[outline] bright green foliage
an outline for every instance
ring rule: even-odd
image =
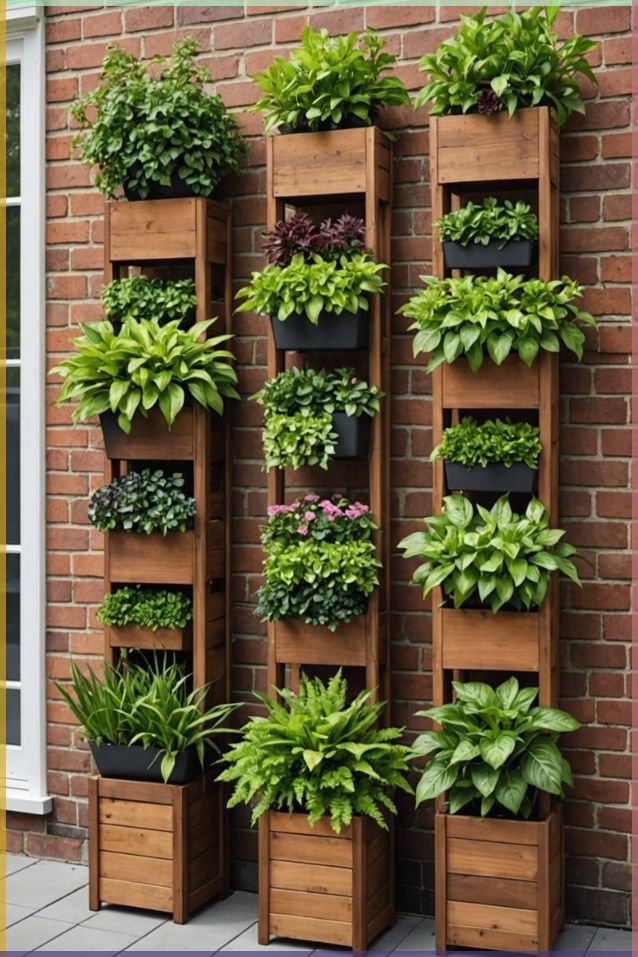
[[[429,81],[416,97],[417,107],[430,101],[432,115],[507,110],[510,115],[522,108],[547,105],[553,108],[559,126],[574,112],[585,113],[576,74],[581,74],[596,83],[587,55],[598,45],[594,41],[573,33],[559,48],[553,26],[560,7],[531,7],[519,13],[513,11],[491,19],[486,19],[487,7],[471,17],[462,16],[462,24],[455,36],[442,42],[434,53],[423,56],[419,68],[429,75]]]
[[[460,423],[444,430],[441,443],[432,451],[431,460],[442,459],[470,468],[477,466],[484,468],[493,463],[503,464],[508,468],[518,463],[523,463],[533,469],[538,469],[538,460],[542,450],[539,428],[529,423],[504,421],[499,418],[478,424],[472,417],[464,417]]]
[[[137,413],[146,416],[157,404],[170,429],[188,394],[200,404],[221,414],[223,410],[223,397],[239,397],[234,387],[237,377],[232,365],[232,353],[218,347],[232,337],[228,335],[206,338],[205,333],[215,320],[197,323],[186,329],[180,328],[180,319],[162,323],[156,318],[130,318],[123,322],[117,331],[109,319],[81,325],[83,335],[73,340],[77,353],[59,363],[52,371],[63,377],[57,404],[78,401],[72,417],[75,422],[83,422],[95,415],[110,411],[117,414],[119,427],[126,433],[130,432],[132,419]]]
[[[190,677],[178,663],[171,663],[165,655],[162,660],[157,659],[150,665],[137,665],[125,659],[117,668],[105,663],[103,678],[98,678],[90,667],[85,673],[80,671],[75,662],[71,662],[71,687],[61,683],[55,684],[79,724],[84,739],[95,742],[129,746],[140,744],[145,748],[158,748],[161,753],[161,772],[165,782],[170,777],[177,757],[191,747],[195,748],[203,769],[206,747],[219,752],[214,736],[229,731],[223,726],[238,705],[222,704],[209,709],[203,708],[208,686],[188,692]]]
[[[147,468],[139,472],[132,471],[99,488],[92,496],[88,511],[88,519],[99,531],[120,530],[150,534],[157,531],[165,535],[170,531],[185,531],[192,528],[196,513],[195,500],[183,493],[184,477],[179,473],[165,475],[161,469],[153,470]]]
[[[526,365],[532,366],[540,350],[559,352],[561,340],[581,360],[585,338],[576,321],[595,326],[595,321],[589,313],[579,310],[574,301],[582,296],[582,286],[565,276],[560,280],[525,279],[500,269],[496,276],[470,275],[458,278],[421,277],[426,286],[398,311],[413,321],[410,330],[417,330],[413,345],[414,354],[430,353],[431,357],[426,368],[429,373],[444,362],[452,363],[463,354],[473,372],[481,368],[486,352],[495,364],[500,366],[513,350]]]
[[[197,194],[209,196],[223,177],[231,172],[239,173],[239,158],[245,145],[234,117],[229,113],[220,97],[206,92],[205,85],[212,81],[208,71],[195,67],[197,44],[194,38],[186,38],[175,45],[171,58],[154,57],[152,74],[131,54],[112,43],[107,49],[99,86],[86,94],[71,107],[71,114],[81,128],[73,144],[80,147],[82,160],[86,165],[99,168],[95,185],[108,197],[114,197],[119,185],[137,191],[142,199],[147,197],[153,185],[171,186],[173,177],[178,177]]]
[[[328,814],[335,833],[351,823],[353,815],[369,816],[381,827],[387,829],[386,815],[398,813],[391,794],[398,788],[408,793],[413,792],[405,777],[412,754],[411,749],[398,743],[404,729],[376,727],[384,703],[370,704],[371,691],[361,692],[351,703],[347,703],[347,684],[340,671],[326,683],[302,674],[297,696],[286,689],[276,691],[280,701],[259,693],[255,694],[266,710],[266,716],[253,718],[242,729],[243,740],[231,746],[222,759],[230,764],[218,779],[236,784],[227,807],[250,803],[256,798],[252,813],[253,824],[268,809],[306,812],[311,826]]]
[[[105,285],[101,299],[106,318],[116,325],[129,319],[139,320],[153,318],[161,321],[172,320],[188,321],[194,317],[197,301],[194,281],[190,279],[172,280],[149,279],[145,276],[135,276],[112,280]]]
[[[397,57],[384,51],[385,42],[369,28],[360,38],[356,33],[331,38],[326,29],[315,31],[310,27],[304,27],[301,37],[301,47],[293,50],[288,58],[277,56],[265,71],[251,77],[265,95],[248,111],[265,113],[265,133],[277,128],[284,133],[327,130],[374,124],[380,106],[408,105],[409,97],[403,82],[394,76],[384,76],[396,61]]]
[[[290,618],[300,618],[308,624],[324,626],[333,632],[341,624],[365,612],[369,596],[378,584],[377,569],[382,565],[376,558],[372,536],[375,526],[367,506],[336,496],[332,499],[324,499],[312,494],[289,505],[269,506],[269,521],[263,530],[261,539],[266,555],[264,566],[265,584],[260,588],[257,612],[263,620],[274,621]]]
[[[538,694],[538,688],[528,687],[520,689],[517,679],[512,677],[495,689],[480,682],[453,682],[456,702],[416,713],[440,724],[442,730],[425,732],[414,741],[414,752],[431,756],[416,789],[417,805],[447,792],[449,813],[456,813],[469,804],[483,816],[505,812],[528,819],[533,810],[539,790],[562,798],[564,785],[573,785],[570,766],[562,756],[556,742],[560,733],[574,731],[580,727],[580,723],[564,711],[545,707],[531,707]]]
[[[384,284],[378,272],[388,267],[375,263],[366,252],[349,256],[343,255],[336,259],[326,259],[318,254],[313,254],[307,262],[303,254],[295,254],[288,266],[268,265],[260,272],[254,272],[249,285],[239,290],[237,298],[246,300],[237,308],[237,312],[253,311],[283,321],[292,315],[304,315],[316,326],[323,311],[337,316],[344,312],[357,313],[362,310],[368,310],[368,295],[378,293]]]
[[[523,517],[513,513],[505,494],[488,510],[480,505],[475,506],[461,494],[444,497],[444,512],[425,519],[427,531],[410,534],[400,544],[406,558],[422,557],[426,561],[414,571],[413,581],[422,585],[424,598],[438,585],[458,609],[476,596],[495,613],[506,605],[518,610],[538,608],[544,600],[551,572],[560,571],[576,584],[580,584],[578,573],[570,557],[576,553],[575,547],[561,541],[565,531],[548,527],[548,515],[542,503],[536,499],[531,500]]]
[[[538,235],[538,221],[530,206],[522,201],[513,202],[507,199],[501,205],[495,197],[488,197],[481,204],[470,201],[458,210],[448,213],[437,221],[441,241],[456,242],[465,247],[471,243],[487,246],[491,242],[497,242],[500,248],[511,242],[536,239]]]
[[[121,627],[132,625],[148,628],[154,631],[160,628],[183,629],[192,619],[192,599],[182,592],[169,591],[165,589],[151,589],[134,586],[118,588],[114,593],[106,594],[96,614],[99,621],[107,625]]]
[[[266,471],[273,467],[298,469],[305,466],[318,465],[326,469],[335,451],[337,435],[332,426],[332,413],[342,412],[349,416],[374,415],[379,411],[381,391],[356,377],[352,368],[341,368],[330,371],[293,368],[267,382],[264,388],[251,397],[265,409],[264,447]]]

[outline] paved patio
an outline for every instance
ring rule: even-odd
[[[158,913],[106,906],[99,912],[88,910],[88,869],[83,866],[35,859],[9,854],[6,861],[7,885],[7,951],[23,954],[39,951],[58,952],[99,952],[105,955],[131,951],[148,953],[189,951],[209,955],[220,952],[293,952],[306,955],[332,952],[276,940],[268,948],[257,945],[257,900],[254,894],[236,891],[227,899],[202,910],[185,925],[179,926]],[[559,939],[555,950],[577,954],[589,952],[631,953],[631,936],[629,932],[584,926],[569,925]],[[378,952],[430,952],[434,950],[434,921],[411,915],[399,915],[396,926],[376,940],[371,949]]]

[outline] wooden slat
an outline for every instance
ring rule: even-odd
[[[100,824],[108,824],[162,831],[172,831],[172,807],[167,805],[140,803],[134,801],[116,800],[102,798],[100,802],[99,817]]]
[[[455,946],[470,949],[487,949],[499,951],[522,952],[538,952],[537,936],[506,932],[495,929],[488,930],[483,928],[471,927],[449,923],[447,930],[447,945]]]
[[[490,930],[498,930],[510,933],[519,933],[525,936],[536,937],[538,932],[538,915],[536,911],[522,908],[514,908],[454,901],[448,901],[448,921],[450,925],[462,925]]]
[[[193,579],[193,531],[171,532],[165,536],[160,533],[154,533],[150,535],[119,531],[107,532],[109,541],[110,581],[122,583],[159,584],[171,584],[178,585],[191,584]]]
[[[379,934],[394,923],[392,906],[388,905],[381,909],[370,909],[371,916],[367,926],[367,938],[369,943],[372,943]]]
[[[322,893],[345,896],[352,896],[353,871],[351,867],[340,867],[328,865],[312,864],[273,860],[270,864],[270,883],[272,888],[296,889],[313,893]]]
[[[219,876],[217,864],[217,855],[206,849],[197,854],[198,848],[191,844],[190,849],[192,856],[188,863],[188,885],[190,892],[195,891],[205,884]]]
[[[109,798],[154,804],[168,805],[173,803],[173,791],[171,786],[153,782],[142,782],[110,778],[103,778],[99,777],[99,792],[100,798]]]
[[[134,881],[125,881],[103,878],[101,882],[101,897],[104,902],[129,907],[136,907],[146,909],[173,912],[173,897],[172,888],[146,884],[141,884]]]
[[[447,892],[448,900],[463,901],[512,907],[522,907],[535,910],[538,906],[538,885],[536,881],[510,880],[499,877],[472,876],[465,874],[454,874],[450,873],[447,878]]]
[[[193,458],[193,407],[186,407],[177,416],[170,430],[158,406],[148,412],[148,417],[138,414],[134,416],[131,425],[131,431],[127,434],[118,429],[113,431],[111,440],[107,444],[107,452],[111,458],[131,461],[140,460],[174,461],[179,460],[187,461]]]
[[[195,218],[197,204],[207,201],[189,198],[130,202],[114,202],[110,204],[110,261],[130,263],[189,258],[193,258],[196,253],[196,237]]]
[[[111,647],[156,650],[186,651],[192,647],[192,629],[189,625],[185,629],[171,628],[159,628],[155,630],[135,625],[110,626],[108,630]]]
[[[271,866],[270,855],[270,824],[271,812],[267,811],[260,818],[258,822],[258,944],[267,945],[270,940],[271,929],[270,924],[270,870]]]
[[[537,672],[539,663],[539,615],[534,613],[521,613],[502,611],[497,614],[484,610],[442,609],[438,612],[442,619],[442,667],[448,669],[470,669]]]
[[[534,409],[539,407],[539,383],[538,362],[528,367],[516,356],[509,356],[500,366],[496,366],[488,357],[477,372],[472,372],[463,357],[449,365],[445,364],[441,366],[442,392],[441,401],[444,408],[469,410],[476,409]]]
[[[366,128],[322,133],[282,135],[273,138],[273,196],[289,198],[308,196],[360,193],[366,190]]]
[[[334,866],[352,867],[352,853],[351,842],[335,838],[315,837],[270,833],[270,856],[272,860],[280,860],[311,864],[324,864],[328,862]]]
[[[434,878],[435,886],[435,938],[437,951],[444,952],[447,948],[448,937],[447,932],[447,839],[447,829],[451,816],[444,813],[435,813],[435,874]]]
[[[306,940],[349,947],[352,943],[352,924],[345,922],[271,913],[270,918],[270,931],[273,936],[291,938],[302,941]]]
[[[459,815],[447,815],[447,833],[449,837],[480,841],[488,841],[518,844],[536,845],[538,841],[538,823],[530,821],[513,821],[489,819]]]
[[[100,877],[117,880],[132,881],[142,884],[150,884],[168,887],[172,887],[173,866],[171,860],[136,855],[132,853],[117,853],[106,851],[102,849],[100,855],[99,869]]]
[[[350,840],[352,836],[352,825],[345,825],[338,835],[333,829],[329,819],[324,817],[319,820],[313,825],[309,824],[307,815],[303,813],[295,813],[291,814],[279,812],[270,812],[270,826],[272,832],[301,834],[309,836],[321,836],[331,838],[337,838],[341,840]]]
[[[539,170],[539,117],[541,110],[537,108],[518,111],[511,119],[505,112],[489,118],[477,115],[437,117],[437,171],[439,183],[485,182],[490,180],[537,179]]]
[[[277,662],[304,665],[314,665],[331,664],[345,666],[366,666],[366,616],[363,615],[339,626],[334,633],[325,628],[308,625],[298,619],[280,621],[275,624],[275,652]]]
[[[124,826],[103,824],[100,830],[100,842],[99,847],[102,852],[115,852],[119,854],[128,854],[168,860],[172,859],[172,838],[170,832]]]
[[[391,864],[388,848],[384,852],[373,861],[368,864],[367,869],[367,881],[369,886],[376,889],[380,884],[387,883],[389,873]]]
[[[99,820],[99,777],[92,775],[88,779],[89,853],[89,907],[93,910],[100,910],[100,905],[99,850],[101,837],[101,830]]]
[[[189,892],[187,902],[188,912],[191,913],[195,911],[203,905],[215,899],[215,898],[224,896],[224,877],[220,875],[207,882],[200,887]]]
[[[489,877],[497,876],[522,880],[536,880],[538,876],[538,851],[536,847],[525,845],[517,845],[484,841],[479,842],[453,838],[448,836],[447,847],[447,857],[448,873],[469,874]]]
[[[352,920],[353,905],[352,897],[323,893],[317,893],[271,887],[270,902],[271,911],[276,914],[325,919],[347,922]]]

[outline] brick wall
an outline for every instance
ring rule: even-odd
[[[602,39],[595,60],[600,89],[586,87],[587,115],[573,118],[562,133],[562,269],[588,285],[586,305],[600,320],[599,331],[589,334],[585,362],[562,364],[561,514],[570,539],[583,549],[584,589],[564,587],[562,623],[562,703],[586,724],[568,740],[577,783],[566,805],[568,910],[572,918],[619,925],[629,924],[630,865],[628,860],[630,751],[629,650],[630,632],[629,473],[630,313],[630,12],[628,7],[564,10],[559,17],[562,34],[576,30]],[[239,109],[256,97],[249,75],[269,63],[274,48],[286,50],[308,21],[336,33],[369,25],[381,30],[400,59],[397,71],[412,90],[422,85],[417,59],[454,31],[459,9],[396,5],[308,10],[298,7],[141,7],[135,8],[57,7],[47,10],[47,203],[47,345],[50,363],[66,350],[79,322],[98,318],[102,257],[102,201],[83,166],[70,159],[69,102],[95,83],[106,45],[111,38],[144,57],[168,52],[174,40],[188,33],[198,38],[202,64],[210,68],[228,105]],[[77,861],[86,859],[86,775],[91,763],[51,682],[68,675],[70,656],[100,656],[103,647],[94,612],[102,593],[101,536],[86,524],[87,497],[101,483],[102,455],[98,428],[70,426],[69,410],[49,406],[47,499],[49,788],[55,808],[48,820],[9,814],[9,849]],[[244,402],[236,412],[236,433],[234,585],[234,689],[242,698],[264,683],[265,641],[251,610],[261,560],[256,538],[266,501],[258,438],[259,409]],[[430,384],[420,361],[413,361],[405,320],[394,319],[392,423],[393,538],[397,542],[430,508]],[[397,131],[392,278],[398,307],[429,267],[428,113],[405,108],[390,112],[383,122]],[[392,655],[395,721],[415,726],[411,714],[431,696],[429,620],[417,589],[408,587],[406,566],[398,557],[393,567],[394,602]],[[225,186],[234,209],[235,276],[238,283],[261,264],[259,239],[265,219],[264,184],[265,149],[258,116],[241,119],[252,144],[245,174]],[[432,913],[433,846],[430,810],[417,813],[404,801],[397,836],[399,905],[414,912]],[[242,392],[249,395],[263,380],[265,359],[264,322],[245,316],[235,320]],[[244,815],[237,814],[233,834],[235,885],[254,887],[256,842]]]

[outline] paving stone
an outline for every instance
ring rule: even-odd
[[[134,941],[133,937],[104,930],[89,928],[84,925],[77,925],[53,940],[38,948],[38,951],[54,951],[62,953],[74,952],[89,953],[99,953],[101,957],[106,957],[120,953]]]
[[[586,953],[596,933],[596,928],[590,926],[580,925],[567,925],[562,933],[558,936],[553,949],[556,952],[571,952],[575,954],[581,954]]]
[[[112,905],[103,905],[99,912],[89,911],[90,917],[83,922],[81,926],[107,931],[112,931],[136,938],[144,936],[167,921],[167,915],[154,911],[120,907]]]
[[[3,876],[12,874],[38,863],[38,859],[29,857],[22,855],[8,853],[5,856],[5,873]]]
[[[244,892],[235,892],[224,900],[211,905],[195,915],[185,925],[178,925],[169,920],[127,948],[131,951],[165,952],[170,951],[196,951],[209,954],[222,948],[245,930],[255,921],[257,912],[257,895]]]
[[[30,916],[7,929],[7,950],[12,952],[14,956],[21,953],[27,953],[58,937],[66,931],[72,929],[72,925],[56,921],[41,918],[37,916]]]
[[[594,938],[588,949],[591,952],[622,953],[632,953],[632,936],[631,932],[617,929],[598,928],[595,933]]]
[[[417,926],[394,948],[396,952],[431,952],[435,951],[435,925],[433,919],[425,918],[420,920]]]
[[[24,919],[34,913],[34,909],[13,904],[6,904],[4,919],[0,916],[0,920],[2,925],[2,929],[6,929],[19,921]]]
[[[274,938],[269,945],[258,945],[258,926],[256,922],[224,946],[220,951],[242,951],[246,953],[261,952],[280,952],[295,953],[301,957],[308,957],[313,951],[313,947],[304,947],[303,944],[278,938]]]
[[[87,868],[82,866],[49,861],[38,861],[33,866],[21,870],[7,877],[7,902],[37,909],[42,908],[67,895],[87,883]]]
[[[38,916],[70,923],[78,924],[88,919],[97,913],[89,909],[89,899],[88,884],[70,893],[39,911]]]
[[[417,915],[398,915],[395,925],[377,937],[370,945],[369,951],[374,952],[391,952],[395,950],[401,942],[419,926],[423,919]]]

